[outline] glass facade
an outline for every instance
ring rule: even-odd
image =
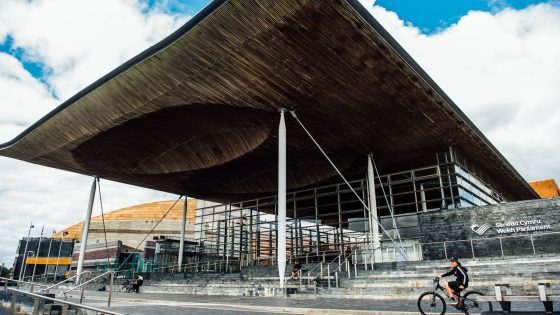
[[[386,231],[381,237],[386,243],[389,239],[389,235],[394,239],[414,240],[418,238],[419,232],[417,213],[447,209],[455,209],[492,204],[505,201],[500,195],[481,179],[481,172],[451,149],[436,155],[435,164],[427,167],[376,176],[375,187],[377,202],[377,209],[381,225]],[[371,243],[370,220],[368,211],[350,188],[343,183],[290,192],[287,197],[287,252],[289,257],[309,257],[329,255],[337,255],[351,248],[364,247]],[[276,257],[277,238],[276,195],[243,202],[208,207],[197,210],[196,236],[203,251],[203,259],[213,260],[232,259],[248,262],[268,261]],[[361,199],[367,203],[368,189],[366,179],[350,181],[350,185]]]

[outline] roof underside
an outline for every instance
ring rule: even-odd
[[[455,146],[493,178],[493,186],[507,198],[514,200],[535,198],[535,194],[523,179],[453,103],[387,33],[356,1],[268,0],[248,1],[215,1],[183,27],[168,38],[126,63],[66,102],[14,140],[0,147],[0,154],[29,162],[159,190],[211,200],[239,200],[275,193],[277,184],[277,128],[280,108],[293,109],[345,174],[353,178],[365,174],[365,154],[372,152],[381,171],[399,170],[433,164],[435,153]],[[288,189],[296,189],[331,181],[336,175],[309,140],[291,118],[287,118],[288,140]]]

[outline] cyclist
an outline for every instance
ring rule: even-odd
[[[453,256],[450,260],[452,269],[448,272],[441,275],[442,278],[452,275],[456,277],[456,281],[450,281],[445,284],[445,287],[447,290],[451,299],[456,302],[452,305],[456,306],[460,305],[461,301],[459,296],[461,291],[468,287],[469,278],[467,272],[468,272],[466,268],[462,266],[458,259]]]

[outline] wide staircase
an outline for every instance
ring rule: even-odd
[[[416,299],[420,293],[433,288],[433,278],[451,269],[448,261],[428,261],[381,263],[373,266],[356,263],[346,264],[335,261],[330,264],[303,264],[302,280],[290,280],[292,265],[286,267],[286,283],[284,291],[279,284],[277,269],[264,266],[245,267],[241,272],[229,273],[207,271],[184,273],[167,273],[147,275],[142,291],[146,293],[168,293],[185,294],[263,296],[286,295],[303,298],[316,296],[338,298],[397,299]],[[493,295],[493,285],[497,283],[506,283],[512,286],[514,294],[525,294],[534,295],[537,283],[544,281],[552,281],[552,294],[560,294],[560,255],[517,257],[505,259],[463,259],[462,264],[469,270],[470,282],[469,290],[477,290]]]

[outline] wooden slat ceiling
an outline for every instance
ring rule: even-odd
[[[299,117],[349,178],[365,175],[366,153],[372,152],[382,172],[407,169],[435,163],[435,153],[454,145],[492,177],[491,184],[506,197],[514,200],[535,198],[535,194],[523,179],[488,141],[371,16],[354,0],[257,0],[221,1],[217,0],[176,33],[109,74],[62,105],[19,137],[0,148],[0,154],[33,163],[155,189],[210,200],[233,201],[276,193],[278,108],[295,109]],[[291,118],[287,117],[288,139],[288,189],[313,186],[333,180],[336,175]]]

